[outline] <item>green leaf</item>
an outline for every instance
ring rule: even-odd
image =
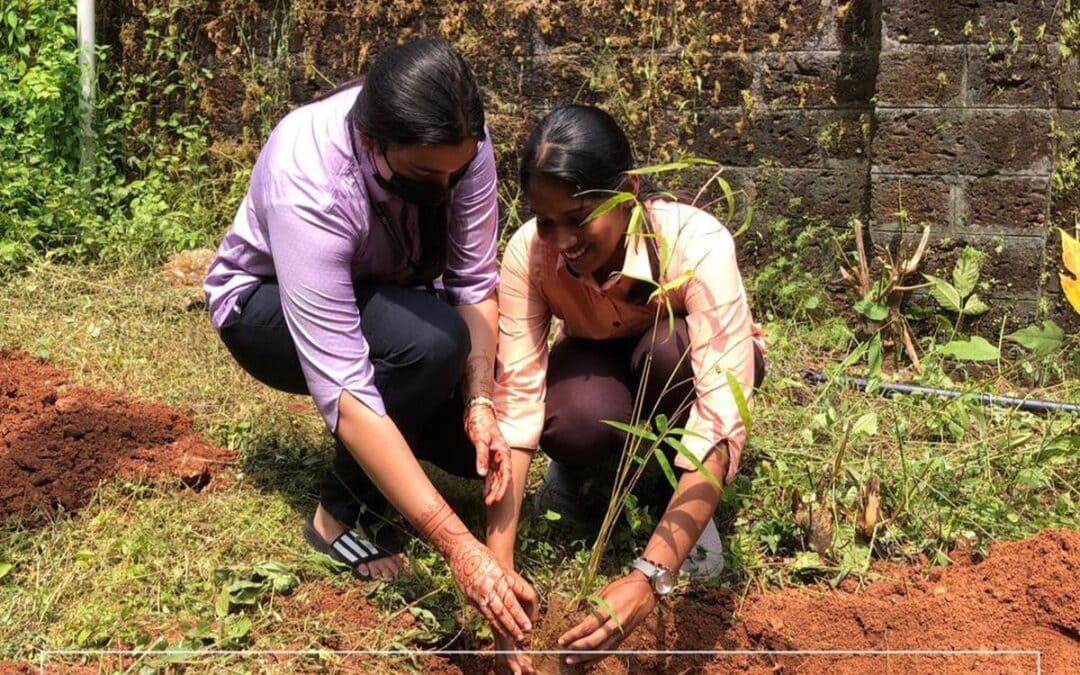
[[[678,481],[671,465],[668,459],[662,449],[656,446],[653,450],[654,455],[672,489],[677,489],[678,485]]]
[[[863,414],[851,427],[851,435],[864,435],[868,437],[875,435],[878,429],[878,421],[875,413],[871,412]]]
[[[882,321],[886,319],[888,315],[888,307],[881,303],[875,302],[867,298],[864,298],[855,303],[854,309],[872,321]]]
[[[954,312],[961,312],[963,307],[961,296],[955,287],[947,281],[938,277],[924,273],[924,276],[931,284],[930,294],[939,304],[944,309]]]
[[[996,361],[999,357],[999,349],[980,336],[975,336],[967,341],[953,341],[945,344],[939,350],[943,355],[950,356],[956,359],[966,361]]]
[[[953,271],[953,285],[961,298],[965,298],[973,292],[977,283],[984,254],[976,249],[967,246],[960,254]]]
[[[229,600],[232,604],[238,604],[249,605],[254,604],[263,593],[267,590],[266,584],[244,580],[239,580],[231,583],[222,590],[228,594]]]
[[[686,271],[678,277],[658,286],[649,296],[648,301],[650,302],[659,297],[667,294],[679,288],[684,285],[693,278],[693,271]]]
[[[719,489],[723,489],[723,484],[680,440],[669,436],[662,440],[678,452],[681,456],[685,458],[694,466],[696,470],[712,484]]]
[[[818,553],[811,551],[800,551],[796,556],[792,564],[792,568],[796,571],[805,571],[809,570],[820,569],[824,566],[821,558]]]
[[[882,361],[883,363],[882,352],[881,335],[880,332],[874,335],[868,346],[867,356],[869,372],[869,377],[872,379],[880,378],[882,369]]]
[[[626,192],[616,192],[597,207],[587,216],[583,223],[588,223],[602,216],[622,204],[635,199],[635,194]]]
[[[1011,333],[1004,338],[1015,343],[1034,353],[1037,357],[1046,357],[1060,350],[1064,341],[1064,331],[1054,322],[1050,320],[1045,320],[1041,329],[1035,325]]]
[[[627,233],[627,237],[642,236],[642,233],[644,221],[644,211],[643,206],[638,202],[632,210],[628,226]]]
[[[225,628],[225,637],[229,640],[234,642],[244,639],[250,632],[252,625],[250,618],[242,616],[238,618],[234,621],[228,622]]]
[[[749,204],[746,208],[741,226],[733,233],[732,237],[737,239],[749,229],[752,223],[754,212],[754,207]]]
[[[661,413],[656,415],[653,421],[657,431],[663,434],[669,432],[669,421],[667,415]]]
[[[731,389],[746,431],[747,436],[752,435],[752,420],[748,404],[741,385],[730,370],[725,370],[725,376],[728,384]]]
[[[978,296],[977,294],[972,294],[967,300],[961,313],[966,316],[977,316],[982,314],[989,310],[989,306],[984,303]]]
[[[0,579],[2,579],[10,573],[13,568],[13,564],[6,562],[0,562]]]
[[[720,164],[713,160],[702,158],[694,158],[690,157],[674,162],[637,168],[626,172],[630,175],[649,175],[659,173],[685,169],[694,166],[717,166]]]
[[[609,420],[602,420],[603,423],[615,428],[637,438],[650,441],[657,441],[657,435],[647,428],[640,426],[634,426],[619,421]]]
[[[553,521],[557,521],[562,518],[561,514],[560,514],[549,509],[543,516],[546,520]]]
[[[215,614],[220,618],[226,617],[229,613],[231,606],[229,595],[229,591],[227,587],[223,587],[220,591],[215,606]]]
[[[587,597],[588,600],[602,609],[610,619],[614,621],[617,627],[622,631],[622,624],[620,619],[613,607],[608,602],[598,595],[592,594]]]
[[[725,224],[730,222],[734,219],[736,205],[735,200],[734,193],[731,188],[729,183],[721,177],[717,175],[716,181],[720,186],[726,201],[728,210]]]
[[[261,577],[269,581],[272,589],[276,593],[282,594],[288,592],[295,588],[300,582],[299,577],[294,573],[293,569],[279,562],[273,561],[257,563],[254,568],[254,572]]]

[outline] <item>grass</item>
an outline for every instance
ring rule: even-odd
[[[158,274],[137,268],[73,267],[39,262],[17,277],[0,280],[0,348],[32,352],[71,372],[77,382],[176,405],[192,414],[197,430],[241,455],[230,483],[198,494],[170,485],[104,484],[87,509],[35,530],[9,523],[0,530],[0,562],[13,565],[0,580],[0,659],[32,659],[43,650],[128,646],[177,646],[319,649],[340,639],[345,630],[369,649],[482,644],[488,634],[476,613],[465,609],[444,563],[421,542],[410,545],[414,574],[398,584],[362,583],[363,595],[389,620],[359,631],[313,609],[299,621],[283,609],[293,594],[323,583],[345,590],[357,584],[309,550],[299,536],[299,524],[314,504],[315,479],[329,457],[330,444],[313,406],[303,398],[280,395],[254,383],[233,364],[202,312],[181,310],[186,292],[169,286]],[[871,578],[870,559],[944,561],[957,546],[983,552],[991,541],[1024,537],[1046,527],[1080,528],[1080,427],[1068,417],[1040,417],[957,402],[909,397],[886,399],[835,389],[813,389],[802,383],[799,370],[839,361],[854,348],[844,319],[770,324],[769,374],[755,408],[755,435],[737,483],[726,491],[720,516],[730,531],[725,575],[717,583],[740,588]],[[522,524],[518,563],[543,596],[572,589],[589,548],[557,522],[532,515]],[[597,583],[622,571],[649,532],[649,522],[631,508],[627,516],[638,526],[620,529]],[[435,480],[474,527],[482,521],[479,487],[438,474]],[[882,518],[869,539],[854,532],[862,494],[872,477],[881,483]],[[800,525],[799,511],[827,511],[827,545],[810,546],[822,533]],[[1006,389],[1020,363],[966,385]],[[1080,383],[1072,378],[1036,394],[1062,399],[1075,398]],[[238,672],[244,665],[223,656],[200,666],[212,672]],[[415,619],[406,629],[388,619],[403,613]],[[296,663],[279,662],[264,669],[287,673]],[[223,588],[233,601],[222,609]]]

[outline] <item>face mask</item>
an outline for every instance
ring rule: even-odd
[[[391,179],[384,179],[377,169],[374,173],[374,178],[380,186],[409,203],[424,207],[435,207],[443,204],[449,200],[453,189],[467,171],[469,164],[467,164],[450,176],[449,185],[445,188],[439,184],[415,180],[401,175],[394,171],[384,156],[384,160],[392,172]]]

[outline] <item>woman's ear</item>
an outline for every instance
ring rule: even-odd
[[[627,191],[631,193],[636,197],[639,197],[640,181],[640,177],[636,174],[629,174],[627,182]]]
[[[361,145],[367,150],[374,153],[377,149],[373,139],[362,130],[358,130],[358,135]]]

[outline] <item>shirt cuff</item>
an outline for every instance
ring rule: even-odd
[[[499,415],[498,422],[501,432],[509,447],[536,450],[539,446],[543,426],[544,406],[540,405],[534,410],[521,411],[515,415]]]
[[[477,304],[492,296],[498,282],[498,277],[493,274],[490,278],[486,278],[476,283],[467,286],[457,287],[444,281],[445,289],[449,303],[454,306],[471,305]]]
[[[682,443],[697,460],[703,462],[719,443],[726,442],[728,453],[728,465],[727,472],[723,479],[725,485],[732,483],[737,475],[745,439],[741,437],[730,437],[713,440],[711,435],[695,434],[685,434],[682,439]],[[696,470],[696,465],[680,453],[676,455],[675,464],[678,468],[686,470]]]
[[[339,409],[342,392],[347,391],[355,398],[382,418],[387,415],[385,405],[379,393],[373,384],[369,386],[345,384],[329,386],[323,391],[312,392],[313,397],[327,427],[332,434],[336,434],[340,413]]]

